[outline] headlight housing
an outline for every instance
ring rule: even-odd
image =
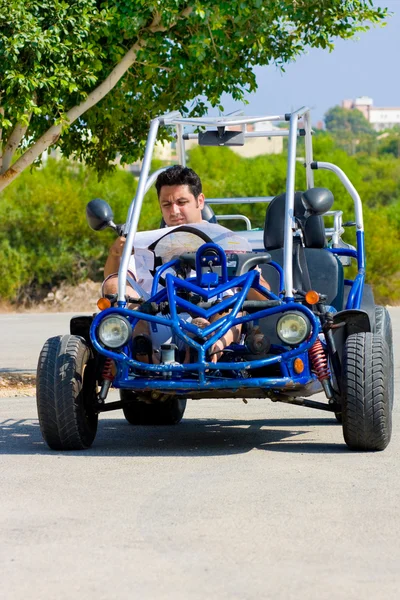
[[[104,318],[101,322],[98,328],[98,336],[103,345],[109,348],[114,349],[124,346],[132,336],[132,328],[130,323],[125,317],[118,315],[111,315]]]
[[[297,345],[304,341],[309,336],[311,328],[310,320],[302,314],[295,312],[289,312],[280,317],[277,323],[277,335],[285,344],[292,345]]]

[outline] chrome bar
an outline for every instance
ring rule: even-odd
[[[159,173],[160,174],[169,168],[170,167],[163,167],[155,171],[149,176],[147,180],[145,189],[144,194],[146,194],[154,183],[158,177]]]
[[[262,203],[268,203],[273,200],[274,196],[268,196],[266,197],[251,197],[219,198],[207,198],[206,201],[207,204],[224,205],[239,203],[243,204]]]
[[[311,120],[311,116],[309,110],[303,115],[305,134],[305,152],[306,158],[305,162],[306,174],[306,183],[307,189],[314,188],[314,173],[311,167],[313,160],[312,135]]]
[[[145,189],[144,194],[145,196],[151,187],[155,182],[159,174],[166,170],[169,167],[164,167],[155,171],[148,177]],[[136,203],[132,202],[129,208],[127,219],[126,223],[129,223],[132,215],[133,209],[135,204]]]
[[[325,228],[325,234],[331,236],[333,244],[339,244],[340,237],[345,231],[342,225],[342,218],[343,212],[339,210],[335,211],[330,211],[326,212],[323,216],[333,216],[334,222],[333,228]]]
[[[246,138],[271,137],[289,137],[289,130],[284,130],[278,131],[272,130],[270,131],[264,131],[244,132],[245,139]],[[185,133],[183,137],[185,141],[186,140],[194,139],[197,140],[199,135],[198,133]],[[297,132],[298,137],[300,134],[300,132]]]
[[[352,198],[354,203],[355,216],[357,231],[364,231],[362,204],[360,197],[357,191],[352,183],[345,173],[337,166],[331,163],[318,161],[313,163],[313,168],[322,169],[328,170],[334,172],[338,177]]]
[[[177,124],[176,126],[177,140],[177,148],[178,164],[182,165],[182,166],[186,167],[186,157],[185,144],[183,132],[183,125],[181,124]]]
[[[126,225],[127,236],[126,241],[122,255],[118,275],[118,302],[124,302],[126,289],[126,276],[133,247],[133,242],[137,229],[144,196],[154,148],[160,121],[157,117],[151,121],[150,128],[147,140],[138,186],[135,197],[133,201],[133,207],[130,218]]]
[[[160,125],[164,125],[168,124],[172,120],[181,119],[182,117],[181,113],[178,111],[171,111],[167,113],[165,113],[165,114],[158,117],[158,118]]]
[[[243,220],[246,224],[247,231],[252,229],[251,224],[251,222],[248,217],[247,217],[243,215],[215,215],[217,221],[226,220]]]
[[[286,201],[284,227],[284,247],[283,251],[284,273],[284,278],[285,298],[293,298],[293,273],[292,268],[293,258],[292,254],[293,250],[293,234],[295,230],[294,207],[295,179],[297,130],[299,115],[299,110],[291,114],[288,144],[288,160],[287,169],[286,192]]]
[[[178,118],[160,117],[164,125],[175,125],[180,124],[185,125],[208,126],[231,126],[245,124],[250,124],[267,121],[286,121],[285,115],[271,115],[273,116],[237,117],[210,117],[188,118]]]

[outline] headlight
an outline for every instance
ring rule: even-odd
[[[104,346],[115,349],[120,347],[127,343],[132,334],[132,328],[128,320],[125,317],[112,315],[104,318],[101,322],[98,328],[98,335]]]
[[[306,317],[299,313],[286,313],[277,321],[277,334],[283,342],[289,345],[295,345],[299,344],[306,339],[309,335],[311,327],[309,320]]]

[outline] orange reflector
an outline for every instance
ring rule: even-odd
[[[302,360],[303,359],[297,358],[294,361],[294,370],[297,374],[301,374],[303,372],[304,368],[304,364]]]
[[[104,310],[111,307],[111,303],[109,299],[102,297],[97,302],[97,306],[100,310]]]
[[[319,294],[315,291],[313,290],[311,290],[306,293],[305,298],[306,302],[310,305],[313,305],[319,302],[320,298]]]

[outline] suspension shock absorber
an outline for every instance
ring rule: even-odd
[[[114,378],[114,363],[112,359],[108,358],[105,361],[102,373],[103,382],[98,397],[99,403],[103,403],[107,395],[112,382]]]
[[[321,341],[317,338],[313,345],[308,353],[314,371],[323,388],[327,398],[330,399],[333,397],[333,391],[330,384],[330,372],[327,359],[326,354],[322,345]]]

